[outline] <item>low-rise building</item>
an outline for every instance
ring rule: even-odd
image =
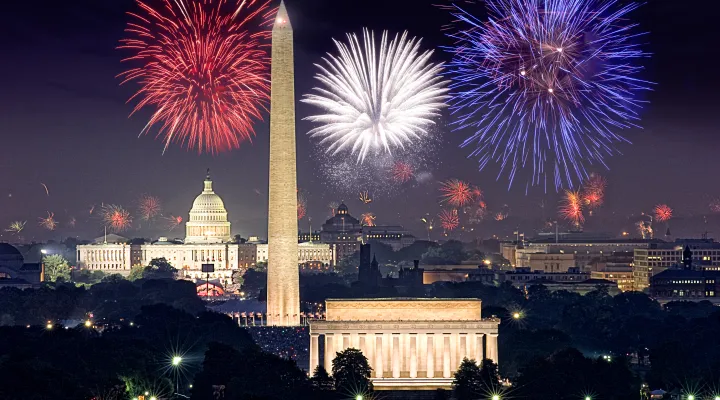
[[[713,267],[720,266],[720,244],[711,239],[678,239],[674,242],[651,243],[649,247],[635,249],[633,264],[634,290],[643,291],[649,287],[653,276],[671,267],[689,262],[696,266]],[[683,259],[684,248],[688,249],[689,253],[685,254],[688,260]]]
[[[557,252],[547,253],[536,250],[528,249],[518,249],[516,253],[516,268],[525,268],[534,271],[542,271],[546,273],[561,273],[566,272],[570,269],[576,267],[575,254],[571,253],[563,253]]]

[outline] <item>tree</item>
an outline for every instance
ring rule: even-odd
[[[454,375],[453,386],[454,395],[457,400],[472,400],[478,398],[482,392],[482,382],[480,369],[474,360],[470,360],[465,357]]]
[[[44,272],[46,281],[54,282],[61,281],[69,281],[71,278],[71,270],[66,260],[60,255],[51,255],[43,257]]]
[[[257,262],[253,269],[258,272],[267,272],[267,267],[268,265],[266,261],[261,261]]]
[[[143,278],[148,279],[173,279],[177,271],[163,256],[162,258],[158,258],[152,259],[147,267],[145,267],[143,274]]]
[[[369,392],[373,389],[370,379],[372,371],[367,359],[360,350],[353,348],[349,348],[341,352],[338,352],[332,362],[332,371],[336,390],[344,394],[349,394],[353,396]]]
[[[128,276],[128,280],[133,281],[144,278],[143,277],[143,275],[145,270],[145,266],[140,265],[136,265],[132,267],[130,272]]]
[[[311,383],[317,390],[324,391],[331,391],[335,389],[334,385],[334,381],[332,377],[328,373],[324,367],[319,364],[315,369],[315,370],[311,379]]]

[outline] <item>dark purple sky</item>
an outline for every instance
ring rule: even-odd
[[[217,192],[224,198],[236,234],[266,234],[268,157],[268,129],[266,121],[256,124],[257,139],[235,151],[217,156],[200,155],[174,145],[162,156],[163,145],[151,135],[137,137],[148,117],[147,111],[128,119],[131,106],[124,103],[137,87],[131,84],[121,87],[115,76],[124,70],[120,60],[124,54],[115,49],[127,21],[126,11],[136,10],[133,0],[66,0],[5,3],[0,14],[0,55],[0,132],[3,144],[0,148],[0,228],[15,220],[26,220],[25,240],[70,236],[93,237],[102,233],[102,223],[87,214],[91,204],[116,203],[133,209],[138,197],[145,192],[161,197],[167,214],[186,216],[193,199],[200,192],[206,167],[211,168]],[[647,50],[653,53],[644,77],[657,83],[642,117],[644,130],[624,132],[634,144],[619,146],[623,154],[608,160],[611,171],[602,171],[609,181],[605,206],[587,227],[614,233],[631,226],[627,217],[664,202],[676,209],[678,234],[697,235],[705,228],[698,224],[711,198],[720,196],[717,130],[720,126],[720,79],[717,69],[720,26],[712,1],[689,0],[684,2],[652,0],[632,16],[649,32]],[[449,18],[431,4],[441,0],[286,0],[296,37],[296,91],[298,98],[312,88],[313,63],[333,47],[331,40],[366,27],[396,31],[405,30],[422,37],[427,48],[450,44],[439,29]],[[426,213],[437,214],[437,184],[408,189],[392,197],[380,197],[370,206],[361,205],[355,195],[339,194],[320,179],[307,132],[312,126],[300,120],[314,110],[297,102],[298,184],[306,191],[315,226],[327,215],[326,203],[345,198],[353,214],[374,211],[380,223],[401,223],[422,234],[419,218]],[[495,182],[495,169],[478,172],[475,160],[464,159],[469,150],[457,148],[467,133],[450,131],[441,121],[443,143],[438,152],[434,181],[458,177],[482,186],[492,209],[508,203],[514,217],[502,224],[491,222],[477,228],[485,234],[506,232],[516,225],[529,232],[536,224],[528,218],[541,218],[540,201],[545,200],[547,216],[555,213],[558,195],[534,190],[526,197],[523,183],[508,191],[505,181]],[[38,227],[37,220],[48,211],[54,212],[61,225],[52,234]],[[164,232],[159,223],[125,235],[157,235]],[[64,224],[72,215],[78,220],[74,230]],[[710,218],[709,231],[720,227],[715,218]],[[447,56],[437,49],[435,59],[444,60]],[[17,240],[4,231],[0,240]],[[47,197],[41,181],[51,189]]]

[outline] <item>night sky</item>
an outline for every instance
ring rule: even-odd
[[[200,154],[174,145],[163,155],[163,143],[150,134],[137,138],[150,113],[147,109],[128,119],[133,106],[125,103],[138,86],[131,84],[120,86],[116,76],[126,68],[119,60],[128,54],[116,49],[128,19],[125,12],[137,10],[133,0],[66,0],[4,3],[0,16],[0,132],[3,141],[0,150],[0,228],[15,220],[27,220],[27,228],[21,235],[25,241],[77,236],[89,239],[102,234],[102,223],[87,212],[93,204],[114,203],[134,210],[138,197],[147,192],[163,199],[165,213],[186,217],[193,199],[201,190],[206,167],[211,169],[216,192],[223,197],[235,234],[264,236],[267,228],[268,120],[256,124],[256,138],[235,151],[214,156]],[[642,116],[643,129],[623,132],[634,144],[619,146],[622,155],[608,159],[609,171],[598,169],[609,181],[605,204],[585,229],[614,233],[633,228],[629,215],[651,210],[655,204],[666,203],[675,209],[674,235],[697,236],[704,230],[720,232],[720,220],[712,215],[706,227],[701,224],[711,198],[720,197],[718,150],[720,119],[720,78],[717,70],[720,26],[713,1],[651,0],[632,15],[648,33],[646,50],[652,53],[642,78],[656,82]],[[482,235],[507,234],[516,226],[528,232],[540,224],[542,200],[547,218],[556,213],[558,194],[535,188],[526,196],[524,180],[508,191],[505,177],[496,183],[497,168],[479,172],[476,161],[465,158],[470,150],[457,148],[468,132],[452,132],[446,115],[440,122],[442,138],[432,182],[389,196],[379,196],[370,206],[362,205],[356,194],[340,193],[321,180],[311,141],[306,134],[312,125],[301,120],[316,110],[297,101],[298,185],[306,192],[314,227],[327,217],[326,203],[344,199],[355,216],[368,210],[377,214],[379,224],[403,223],[419,236],[424,235],[419,217],[439,212],[437,182],[449,178],[465,179],[482,187],[491,209],[508,203],[512,217],[501,223],[491,221],[476,228]],[[297,99],[312,89],[315,62],[326,52],[334,49],[331,38],[343,39],[346,32],[360,32],[363,27],[394,32],[405,30],[424,39],[424,46],[431,48],[451,44],[440,29],[450,18],[431,4],[442,0],[286,0],[295,33]],[[159,222],[152,226],[138,226],[124,236],[184,236],[184,227],[168,234]],[[36,222],[48,211],[54,212],[60,224],[55,232],[43,231]],[[437,48],[434,60],[447,61],[447,54]],[[1,232],[0,241],[18,241],[17,237]],[[63,224],[72,216],[78,220],[74,229]],[[47,196],[41,183],[47,184],[51,196]],[[300,226],[307,230],[307,219]]]

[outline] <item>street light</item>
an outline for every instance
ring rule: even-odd
[[[585,398],[583,399],[588,400],[592,400],[590,396],[585,396]]]
[[[48,321],[46,325],[46,329],[48,330],[52,330],[53,328],[53,323],[52,325],[51,321]]]
[[[516,318],[516,320],[521,318],[521,314],[518,312],[514,312],[513,315],[512,315],[515,320]]]
[[[690,393],[687,397],[687,400],[695,400],[695,396],[691,394]]]
[[[491,400],[500,400],[500,396],[498,394],[494,394],[494,396],[493,394]]]
[[[182,361],[182,357],[180,356],[174,356],[172,359],[172,365],[175,366],[179,366]]]
[[[363,395],[359,394],[355,396],[355,400],[362,400],[364,399]]]
[[[84,327],[90,328],[92,325],[92,321],[88,320],[86,320],[84,324],[86,326]]]

